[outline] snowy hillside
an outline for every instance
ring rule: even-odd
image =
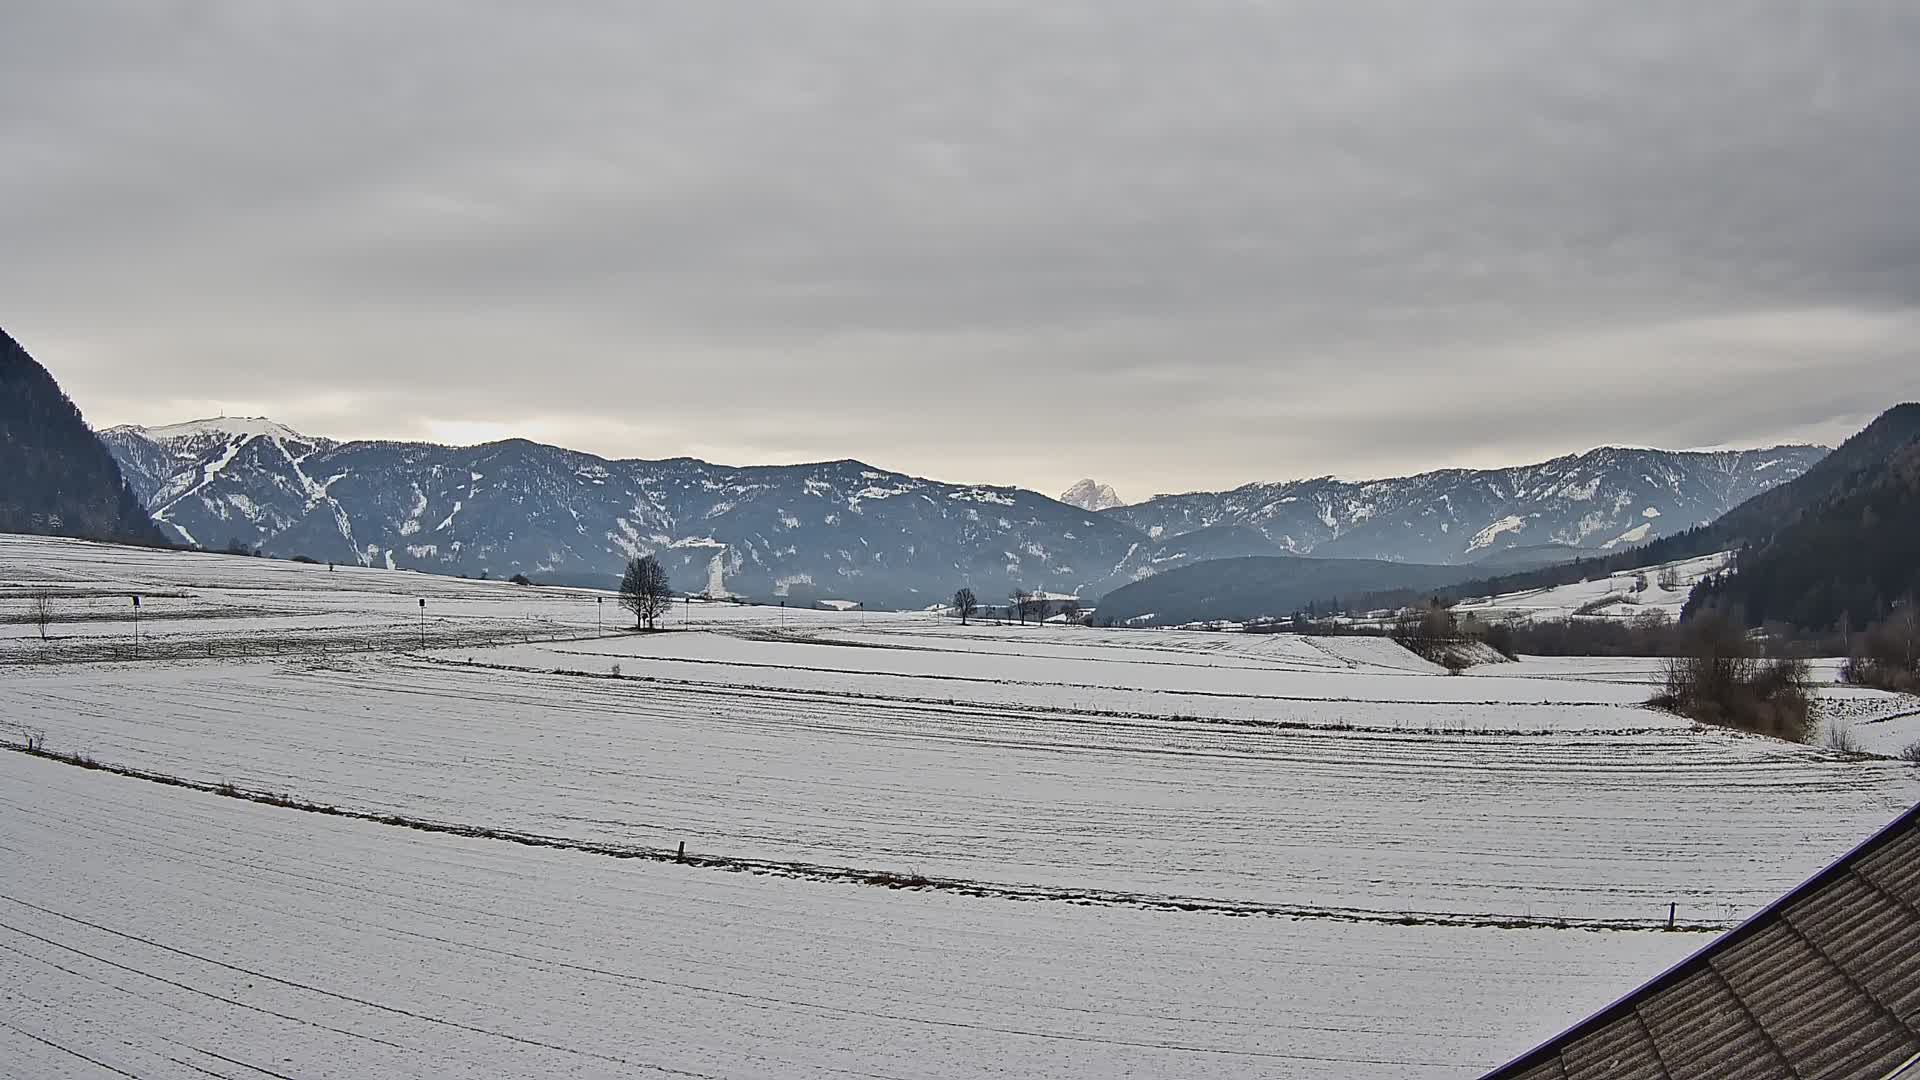
[[[1731,561],[1730,551],[1633,570],[1626,570],[1575,584],[1463,600],[1454,608],[1459,615],[1472,614],[1488,622],[1550,620],[1581,618],[1627,619],[1655,613],[1677,620],[1693,586],[1701,579],[1723,570]]]
[[[1708,522],[1750,497],[1800,475],[1828,452],[1819,446],[1783,446],[1765,450],[1698,452],[1603,448],[1534,465],[1492,470],[1447,470],[1394,479],[1350,483],[1329,477],[1281,483],[1250,484],[1230,491],[1166,495],[1104,513],[1160,538],[1210,526],[1235,525],[1258,530],[1288,553],[1443,564],[1483,561],[1500,550],[1560,543],[1593,552],[1625,548]]]

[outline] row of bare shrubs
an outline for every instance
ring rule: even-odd
[[[1391,626],[1387,635],[1403,647],[1456,675],[1472,665],[1467,653],[1461,646],[1476,639],[1477,635],[1463,633],[1463,626],[1450,609],[1436,599],[1426,605],[1407,609]]]
[[[1806,743],[1816,727],[1812,713],[1814,686],[1807,660],[1791,656],[1761,657],[1757,645],[1738,622],[1711,612],[1675,626],[1677,653],[1666,660],[1664,690],[1650,703],[1700,722]]]
[[[1920,607],[1910,600],[1893,610],[1886,619],[1874,624],[1856,638],[1850,657],[1841,670],[1841,678],[1846,682],[1904,693],[1920,693]]]

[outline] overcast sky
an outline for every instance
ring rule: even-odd
[[[1528,461],[1608,443],[1685,447],[1841,438],[1893,401],[1920,397],[1920,4],[1571,0],[1356,2],[766,0],[570,3],[21,0],[0,11],[0,323],[55,373],[95,425],[260,413],[318,434],[476,441],[515,434],[623,458],[691,455],[734,464],[849,457],[940,479],[1016,483],[1053,493],[1089,474],[1130,496],[1331,473],[1352,477]]]

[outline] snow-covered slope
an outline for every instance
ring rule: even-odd
[[[1111,485],[1099,483],[1088,477],[1076,483],[1060,496],[1060,502],[1088,511],[1099,511],[1117,508],[1126,505]]]
[[[1445,470],[1396,479],[1350,482],[1327,477],[1281,483],[1254,483],[1229,491],[1157,496],[1149,501],[1104,512],[1160,538],[1218,524],[1257,528],[1288,553],[1444,564],[1483,561],[1500,550],[1558,543],[1591,550],[1617,550],[1708,522],[1752,496],[1800,475],[1829,452],[1816,446],[1781,446],[1764,450],[1701,452],[1603,448],[1534,465],[1492,470]]]
[[[1574,584],[1463,600],[1456,607],[1456,614],[1472,614],[1488,622],[1548,620],[1579,618],[1627,619],[1658,613],[1677,620],[1693,586],[1701,579],[1725,569],[1732,555],[1725,552],[1632,570],[1626,570]]]
[[[314,455],[337,445],[328,440],[310,438],[265,418],[215,418],[156,428],[115,427],[100,435],[119,460],[131,486],[143,497],[155,521],[185,542],[212,548],[237,539],[249,547],[290,527],[323,498],[301,466]],[[238,517],[245,526],[226,528]],[[306,503],[298,513],[291,507]]]
[[[122,430],[138,431],[154,441],[173,445],[184,440],[247,438],[265,436],[297,441],[305,440],[304,436],[290,428],[263,417],[221,417],[193,421],[153,428],[127,428]]]

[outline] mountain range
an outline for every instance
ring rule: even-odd
[[[298,433],[265,419],[222,419],[149,429],[122,427],[101,433],[161,525],[183,541],[214,549],[262,547],[271,553],[473,576],[527,574],[537,580],[605,585],[636,554],[654,554],[666,564],[675,589],[766,598],[855,598],[877,606],[927,606],[968,581],[989,596],[1013,587],[1079,586],[1123,576],[1149,557],[1134,530],[1034,493],[1007,487],[943,484],[843,461],[787,466],[729,467],[692,460],[616,461],[518,439],[469,447],[393,442],[337,442]]]
[[[1229,491],[1163,495],[1109,513],[1155,538],[1224,525],[1255,530],[1285,553],[1435,564],[1474,562],[1508,550],[1551,545],[1568,549],[1568,559],[1587,551],[1625,548],[1708,522],[1752,496],[1800,475],[1829,453],[1819,446],[1778,446],[1762,450],[1681,452],[1607,447],[1531,465],[1487,470],[1441,470],[1398,479],[1353,482],[1327,477],[1278,483],[1253,483]]]
[[[1755,625],[1772,619],[1806,630],[1862,629],[1920,590],[1920,554],[1912,539],[1920,521],[1920,404],[1897,405],[1790,480],[1765,487],[1711,520],[1638,545],[1593,551],[1550,547],[1557,562],[1524,566],[1524,558],[1542,549],[1510,548],[1469,575],[1454,568],[1377,561],[1265,556],[1187,566],[1114,590],[1099,603],[1102,618],[1159,623],[1284,616],[1314,601],[1324,610],[1368,611],[1419,602],[1429,597],[1451,600],[1547,589],[1720,552],[1734,551],[1733,569],[1693,589],[1687,611],[1713,606]]]
[[[306,435],[266,419],[220,418],[165,427],[108,429],[101,436],[161,528],[183,543],[476,576],[521,574],[556,583],[606,584],[630,555],[654,553],[666,563],[677,589],[763,598],[851,598],[876,606],[920,607],[938,603],[963,583],[990,598],[1017,587],[1075,593],[1090,599],[1160,571],[1212,559],[1293,553],[1450,565],[1477,563],[1497,567],[1506,553],[1531,566],[1562,546],[1567,558],[1610,545],[1628,545],[1710,520],[1754,492],[1797,476],[1825,453],[1815,446],[1705,453],[1604,449],[1510,470],[1452,470],[1358,484],[1327,478],[1158,497],[1141,504],[1090,510],[1014,487],[948,484],[844,461],[736,468],[689,459],[613,460],[518,439],[467,447],[384,441],[342,442]],[[1067,493],[1118,503],[1110,488],[1088,482]]]

